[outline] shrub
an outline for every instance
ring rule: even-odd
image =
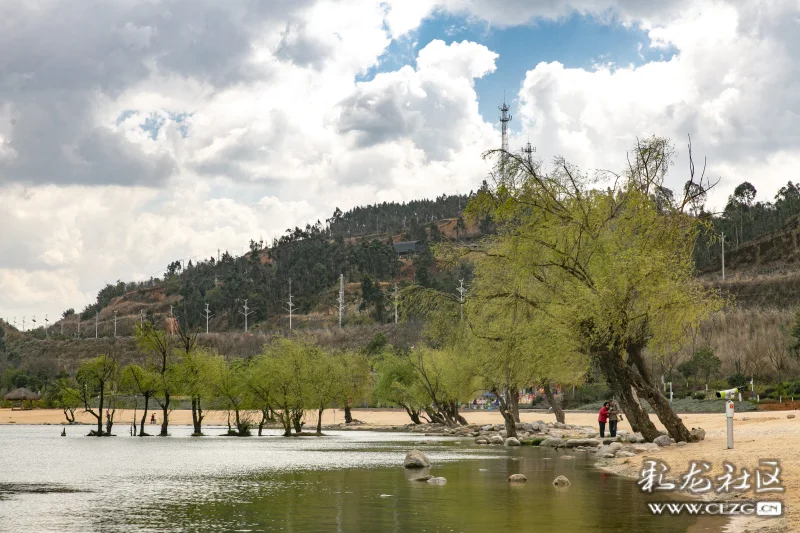
[[[740,387],[748,385],[749,381],[744,375],[740,373],[736,373],[727,378],[728,384],[731,388],[736,387]]]
[[[694,392],[693,398],[696,400],[705,400],[706,398],[706,393],[704,392],[696,392],[695,394]]]

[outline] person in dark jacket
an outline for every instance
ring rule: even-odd
[[[616,437],[617,427],[618,421],[624,419],[621,412],[613,400],[608,402],[609,405],[608,410],[608,420],[610,436],[612,437]]]
[[[605,427],[608,420],[609,414],[609,402],[604,402],[604,403],[598,414],[598,419],[600,432],[600,436],[602,439],[605,435]]]

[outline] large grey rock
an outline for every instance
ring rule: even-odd
[[[704,440],[706,435],[706,433],[704,429],[700,428],[692,428],[691,432],[690,432],[695,439],[695,440],[700,441]]]
[[[481,445],[485,445],[489,444],[489,440],[485,437],[479,437],[475,439],[475,443]]]
[[[498,434],[497,434],[490,436],[489,443],[495,445],[500,445],[504,443],[504,441],[503,437]]]
[[[796,415],[792,414],[788,414],[786,418],[789,419],[791,419],[795,418]]]
[[[683,441],[681,441],[676,443],[676,446],[680,447],[688,445],[687,444],[687,443]]]
[[[655,438],[653,441],[654,444],[656,444],[661,447],[666,447],[671,445],[671,440],[668,436],[664,435],[660,435],[660,436]]]
[[[507,431],[504,429],[499,432],[500,436],[504,438],[505,439],[508,435],[507,436]]]
[[[526,482],[528,481],[527,477],[522,474],[512,474],[512,475],[508,477],[507,481],[510,483],[515,483]]]
[[[554,486],[559,487],[566,487],[571,485],[571,482],[565,476],[561,475],[558,476],[558,477],[554,479],[553,484]]]
[[[520,442],[517,438],[513,437],[507,437],[509,438],[505,439],[504,445],[507,446],[520,446]]]
[[[606,453],[602,454],[602,456],[603,458],[610,459],[615,457],[615,454],[611,453]]]
[[[600,441],[596,439],[574,439],[566,439],[566,447],[571,448],[582,446],[586,446],[595,447],[600,445]]]
[[[550,437],[543,440],[540,444],[540,446],[549,447],[565,447],[566,441],[560,438]]]
[[[608,444],[608,447],[610,451],[615,452],[619,450],[623,447],[621,443],[617,442],[612,442]]]
[[[483,431],[491,431],[493,426],[491,425],[485,425],[481,427],[482,432]]]
[[[616,453],[616,457],[621,458],[635,457],[635,453],[623,450],[621,450]]]
[[[553,425],[553,427],[557,429],[561,429],[565,428],[565,425],[563,423],[559,422],[555,422]]]
[[[404,462],[404,468],[425,468],[430,466],[430,462],[426,455],[419,450],[410,450],[406,456]]]
[[[433,477],[429,479],[428,478],[427,483],[431,484],[435,484],[442,485],[446,484],[447,482],[446,478],[442,477]]]

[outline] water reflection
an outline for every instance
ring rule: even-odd
[[[654,518],[646,514],[644,500],[632,482],[595,471],[586,455],[575,452],[573,460],[549,449],[477,447],[468,442],[384,433],[340,432],[325,438],[287,439],[277,436],[245,439],[219,437],[190,439],[190,428],[174,428],[172,438],[129,438],[93,439],[79,436],[80,428],[71,428],[72,435],[62,439],[56,427],[0,426],[0,487],[47,487],[63,489],[55,492],[7,490],[0,504],[0,531],[127,531],[279,531],[292,532],[341,531],[432,532],[557,530],[561,532],[608,531],[647,531],[651,533],[686,531],[690,518]],[[406,451],[412,447],[422,448],[433,461],[432,475],[447,477],[447,485],[439,486],[410,480],[421,474],[399,468]],[[569,490],[555,491],[550,482],[562,473],[573,482]],[[530,482],[516,487],[505,480],[512,473],[524,473]]]

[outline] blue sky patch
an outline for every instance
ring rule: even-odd
[[[482,44],[499,54],[496,71],[476,81],[480,112],[486,122],[497,122],[497,106],[502,103],[504,90],[514,115],[515,99],[527,71],[533,69],[538,63],[558,61],[568,68],[590,68],[599,63],[613,63],[620,66],[639,65],[654,61],[668,60],[675,54],[674,50],[650,49],[647,32],[635,27],[624,27],[621,23],[600,21],[592,17],[576,15],[561,21],[542,21],[520,26],[493,28],[485,22],[471,20],[466,17],[437,13],[424,21],[417,30],[393,41],[379,59],[379,63],[357,78],[357,81],[370,81],[377,73],[395,71],[407,64],[414,65],[418,51],[436,38],[449,43],[467,40]],[[510,129],[519,131],[521,123],[512,120]]]

